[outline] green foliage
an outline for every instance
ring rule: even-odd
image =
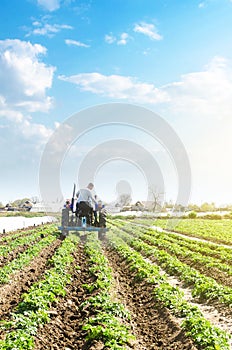
[[[203,316],[198,308],[187,303],[183,296],[183,294],[178,287],[174,287],[169,284],[166,275],[162,274],[161,277],[159,270],[153,271],[150,275],[148,271],[143,278],[147,280],[149,283],[154,285],[153,294],[156,300],[171,310],[171,311],[175,316],[184,318],[182,326],[195,343],[200,349],[229,350],[230,348],[228,341],[230,336],[225,332],[218,328],[211,325]],[[120,255],[126,259],[131,268],[135,271],[139,271],[139,268],[142,267],[142,258],[140,254],[136,252],[125,243],[124,240],[129,244],[139,251],[151,253],[152,248],[145,243],[124,232],[117,228],[114,228],[106,234],[112,246]],[[226,302],[226,295],[225,291],[222,287],[216,284],[213,286],[211,279],[205,279],[199,274],[195,274],[193,271],[186,269],[185,277],[191,280],[197,279],[196,287],[199,287],[199,291],[195,290],[199,297],[202,293],[206,296],[211,298],[215,296],[215,290],[219,293],[218,286],[219,286],[223,297],[224,302]],[[153,256],[157,257],[158,255],[159,262],[165,263],[168,268],[175,274],[181,266],[181,263],[178,264],[176,260],[165,252],[154,248]],[[133,228],[133,234],[139,232],[139,228]],[[209,283],[207,286],[203,284],[205,280]],[[198,281],[202,281],[202,284],[198,285]],[[154,264],[146,262],[148,264],[152,265]]]
[[[70,275],[68,271],[73,260],[72,253],[76,247],[75,243],[66,238],[61,247],[56,252],[50,261],[51,269],[45,272],[44,279],[33,284],[28,293],[26,293],[22,296],[22,300],[17,307],[15,312],[11,313],[11,320],[2,323],[2,328],[7,329],[6,339],[0,341],[0,348],[6,350],[30,350],[34,348],[34,344],[33,337],[36,333],[38,326],[48,322],[49,318],[48,311],[52,303],[57,301],[57,296],[65,296],[65,287],[70,281]]]
[[[188,218],[193,219],[195,219],[197,217],[197,213],[193,211],[188,214]]]
[[[88,257],[89,271],[90,275],[94,277],[94,281],[91,283],[83,285],[88,291],[89,293],[93,293],[81,306],[83,309],[90,308],[92,313],[96,316],[90,317],[83,326],[83,329],[87,331],[87,340],[101,340],[107,348],[118,350],[121,349],[125,349],[124,345],[130,340],[135,338],[130,334],[128,326],[123,323],[123,319],[129,319],[130,316],[128,312],[121,303],[115,302],[111,300],[110,293],[113,281],[111,268],[109,267],[107,258],[102,254],[100,242],[98,240],[95,235],[89,236],[85,247],[85,251]]]
[[[202,264],[212,266],[216,266],[221,267],[221,269],[232,273],[232,268],[229,267],[220,263],[215,259],[206,257],[187,250],[185,256],[182,248],[177,244],[167,242],[164,232],[156,232],[151,229],[146,229],[139,227],[132,227],[131,224],[126,226],[124,224],[123,229],[129,233],[127,233],[117,229],[117,234],[137,250],[142,252],[143,255],[150,257],[154,260],[167,272],[172,275],[176,275],[187,284],[193,286],[192,295],[201,299],[209,301],[210,300],[217,300],[226,305],[232,305],[232,289],[228,287],[219,285],[215,280],[200,273],[195,269],[184,263],[179,260],[177,256],[183,256],[194,259],[192,261],[202,261]],[[138,238],[133,238],[131,233]],[[168,249],[168,252],[162,248]],[[145,243],[146,240],[149,244]]]
[[[7,264],[0,268],[0,284],[4,284],[9,282],[10,280],[10,276],[14,273],[18,271],[29,264],[34,257],[39,255],[39,254],[43,248],[51,244],[51,242],[55,240],[56,239],[56,235],[54,232],[54,226],[50,226],[45,229],[41,232],[41,229],[35,229],[37,230],[39,235],[43,232],[43,234],[48,237],[46,237],[42,239],[38,242],[32,245],[22,253],[18,255],[18,257]]]
[[[200,316],[198,317],[190,315],[186,317],[181,326],[187,331],[186,334],[190,336],[194,341],[201,349],[214,350],[223,350],[230,349],[228,342],[228,335],[224,334],[218,327],[212,327],[209,321]]]
[[[104,312],[100,312],[96,317],[92,317],[89,319],[87,324],[83,326],[83,329],[88,331],[87,340],[103,340],[105,347],[109,347],[111,349],[124,349],[123,344],[124,345],[134,338],[129,332],[128,328],[124,325],[115,317],[109,314]]]

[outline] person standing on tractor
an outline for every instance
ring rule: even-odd
[[[96,201],[91,192],[92,191],[94,187],[93,183],[89,183],[86,188],[80,189],[79,190],[76,195],[77,195],[76,215],[80,218],[82,217],[86,217],[86,221],[88,225],[92,225],[92,216],[93,208],[92,204],[95,203],[96,203]]]

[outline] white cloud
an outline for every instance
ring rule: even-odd
[[[129,42],[128,41],[130,38],[128,34],[129,33],[123,32],[118,38],[111,33],[107,35],[105,35],[104,40],[105,38],[105,42],[109,44],[117,43],[117,45],[125,45]]]
[[[117,42],[118,45],[126,45],[128,41],[129,37],[129,36],[128,34],[124,32],[124,33],[121,34],[120,38]]]
[[[168,97],[167,95],[162,89],[158,89],[152,84],[138,82],[135,78],[122,76],[118,75],[112,75],[108,76],[97,73],[81,73],[83,74],[74,75],[69,77],[61,76],[60,75],[59,79],[73,83],[77,85],[84,91],[88,91],[93,93],[98,94],[112,98],[134,101],[140,103],[155,103],[167,101]]]
[[[142,22],[138,24],[135,24],[134,28],[134,32],[143,34],[149,37],[150,39],[155,40],[161,40],[164,38],[159,34],[158,33],[156,27],[155,28],[154,24],[144,23],[146,22]]]
[[[230,162],[232,145],[232,113],[232,63],[222,57],[215,57],[202,70],[184,75],[177,81],[161,87],[155,87],[151,84],[141,83],[134,78],[115,75],[107,76],[97,73],[81,74],[69,77],[59,77],[62,79],[77,84],[82,90],[116,99],[130,101],[137,103],[152,104],[154,108],[169,120],[174,129],[181,139],[188,153],[192,171],[193,184],[191,201],[199,203],[201,201],[216,201],[216,203],[231,203],[231,190],[232,166]]]
[[[223,57],[214,57],[208,65],[202,71],[186,74],[182,76],[180,81],[169,84],[163,87],[170,97],[171,109],[179,112],[200,113],[201,116],[208,115],[222,117],[231,115],[232,105],[232,70],[231,63]]]
[[[208,65],[201,71],[183,75],[180,80],[160,87],[156,87],[152,84],[144,82],[139,82],[137,78],[118,75],[104,75],[96,72],[79,74],[67,77],[61,75],[59,79],[73,83],[80,87],[83,91],[87,91],[108,97],[118,99],[127,99],[131,101],[136,101],[140,103],[150,103],[154,104],[161,103],[165,103],[172,112],[182,113],[200,113],[202,117],[203,115],[223,116],[227,116],[231,115],[232,105],[232,68],[230,62],[222,57],[214,57]]]
[[[74,40],[70,39],[66,39],[65,42],[67,45],[72,46],[84,47],[86,48],[90,47],[90,46],[79,41]]]
[[[206,3],[204,2],[200,2],[202,3],[199,3],[198,7],[201,8],[205,8],[206,7]]]
[[[46,17],[43,17],[41,22],[37,21],[34,21],[33,24],[34,29],[31,30],[27,35],[27,36],[34,35],[38,35],[52,37],[57,33],[64,29],[69,30],[73,29],[73,27],[69,25],[65,24],[52,24],[46,23],[47,19]]]
[[[46,95],[47,89],[51,88],[55,67],[48,66],[41,61],[41,57],[46,54],[46,48],[39,44],[32,44],[29,42],[21,41],[17,39],[13,40],[8,39],[0,42],[0,74],[1,78],[0,95],[2,96],[1,101],[4,101],[4,104],[10,108],[22,108],[29,111],[48,111],[52,104],[52,98]]]
[[[43,7],[45,9],[52,12],[53,11],[54,11],[60,8],[60,0],[37,0],[38,5]]]
[[[215,201],[218,203],[231,203],[231,189],[232,166],[229,160],[231,158],[232,140],[231,136],[232,130],[232,98],[232,62],[229,61],[222,57],[214,57],[209,64],[200,71],[183,75],[180,80],[163,87],[170,97],[169,103],[165,107],[165,114],[171,117],[174,126],[186,147],[189,155],[193,178],[193,201]]]
[[[116,37],[111,34],[107,35],[106,34],[104,38],[106,43],[111,44],[115,42],[116,41]]]
[[[19,135],[25,139],[32,141],[34,142],[32,143],[38,143],[40,146],[46,142],[51,135],[53,130],[48,128],[42,124],[32,122],[31,118],[28,116],[26,116],[21,112],[14,110],[7,109],[3,109],[1,110],[0,111],[0,118],[3,120],[7,121],[11,131],[13,132],[14,131]]]

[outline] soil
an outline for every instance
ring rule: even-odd
[[[108,258],[112,267],[115,280],[113,298],[123,303],[126,309],[130,310],[131,316],[131,320],[129,324],[131,328],[131,333],[136,336],[136,340],[127,345],[126,349],[145,350],[157,349],[174,350],[191,350],[195,349],[190,339],[188,339],[168,311],[155,303],[152,297],[152,287],[143,283],[138,283],[130,272],[126,263],[118,256],[116,252],[105,248],[105,254]],[[79,245],[79,250],[75,256],[75,262],[81,269],[74,269],[72,277],[72,284],[67,287],[67,293],[65,297],[60,299],[59,303],[50,311],[51,321],[38,331],[35,341],[35,350],[59,350],[57,349],[71,350],[75,349],[82,350],[99,350],[106,349],[101,341],[87,342],[85,341],[86,332],[81,329],[87,317],[93,316],[93,310],[87,309],[82,310],[80,306],[90,296],[82,286],[85,283],[91,282],[88,272],[88,268],[85,255],[83,251],[83,245]]]
[[[129,269],[127,262],[122,259],[114,250],[107,248],[105,252],[113,271],[115,280],[117,281],[117,294],[119,299],[131,313],[131,324],[133,332],[136,337],[135,350],[170,349],[183,349],[190,350],[195,348],[191,340],[187,338],[175,319],[169,312],[168,310],[157,303],[152,296],[153,287],[145,282],[138,282],[133,274]]]
[[[2,285],[0,288],[0,318],[2,319],[6,317],[20,301],[21,294],[28,291],[32,283],[38,280],[45,270],[46,268],[47,260],[53,256],[56,249],[60,246],[61,242],[58,238],[49,247],[45,247],[37,257],[33,259],[30,265],[21,270],[17,273],[13,275],[9,284]]]
[[[85,335],[86,333],[82,329],[83,322],[86,316],[80,308],[80,305],[89,297],[82,285],[89,282],[88,268],[86,261],[86,257],[83,250],[83,245],[79,244],[78,251],[74,255],[75,259],[72,270],[72,283],[66,287],[66,296],[60,299],[58,305],[54,305],[50,312],[51,321],[40,329],[39,329],[35,338],[35,350],[43,349],[43,350],[80,349],[89,349],[91,348],[86,346]],[[76,269],[75,266],[79,266],[80,269]],[[97,350],[97,347],[93,348]]]
[[[31,242],[28,244],[24,244],[19,246],[13,250],[9,252],[7,256],[1,256],[0,259],[0,268],[5,265],[7,264],[18,257],[19,254],[22,253],[28,249],[30,245],[37,243],[41,238],[42,237],[38,237],[35,241]]]
[[[178,259],[182,262],[194,268],[206,276],[213,278],[218,283],[232,288],[232,276],[230,276],[225,272],[216,268],[211,266],[210,268],[206,265],[203,263],[198,262],[200,261],[194,261],[193,259],[177,255]],[[162,247],[160,246],[159,248],[165,251],[171,255],[172,255],[172,252],[168,249],[166,247]],[[145,240],[143,241],[152,246],[152,244],[149,240]]]
[[[184,293],[185,300],[194,306],[197,306],[200,310],[205,318],[211,322],[215,326],[225,331],[231,335],[230,344],[232,348],[232,317],[231,308],[226,306],[215,300],[206,301],[197,299],[192,297],[191,288],[186,287],[185,283],[181,281],[178,277],[168,275],[161,267],[161,273],[166,274],[168,281],[172,286],[177,287]],[[207,269],[207,267],[199,266],[199,264],[191,262],[193,260],[184,259],[178,259],[189,265],[194,267],[199,270],[203,274],[215,279],[217,281],[222,283],[220,284],[229,285],[230,280],[229,276],[226,277],[224,273],[214,268]],[[148,260],[152,263],[156,264],[155,256],[151,256]],[[212,270],[212,274],[208,273]],[[181,323],[182,319],[178,321]]]
[[[114,279],[113,288],[110,296],[116,301],[123,303],[125,307],[131,314],[131,318],[128,322],[131,332],[135,336],[135,340],[126,345],[126,350],[197,350],[194,345],[181,328],[179,320],[172,316],[170,312],[160,304],[155,301],[152,295],[153,287],[145,282],[138,281],[126,262],[117,252],[108,246],[107,242],[103,242],[103,253],[108,259]],[[95,310],[88,308],[81,308],[81,304],[91,296],[83,286],[83,284],[93,282],[93,278],[89,274],[88,260],[84,252],[84,239],[78,246],[74,255],[74,261],[70,270],[72,281],[66,288],[66,295],[60,298],[58,303],[54,303],[49,311],[50,317],[50,322],[39,329],[34,339],[35,343],[34,350],[107,350],[102,341],[86,341],[86,332],[82,328],[88,317],[95,316]],[[13,276],[10,283],[0,287],[0,319],[7,319],[20,301],[22,293],[27,292],[32,284],[42,278],[46,267],[47,260],[52,257],[55,251],[61,245],[61,240],[57,239],[50,246],[43,249],[40,255],[33,260],[30,265]],[[211,310],[209,305],[204,305],[207,316],[226,325],[225,331],[231,324],[223,313],[215,314],[215,309]],[[169,276],[169,282],[182,288],[181,282],[173,276]],[[191,291],[185,288],[185,296],[191,298]],[[4,335],[0,333],[0,339]]]

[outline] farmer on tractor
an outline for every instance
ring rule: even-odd
[[[76,195],[77,197],[76,212],[76,216],[80,218],[81,219],[82,217],[86,217],[86,222],[88,225],[92,225],[93,217],[93,203],[97,204],[97,203],[91,192],[94,187],[93,183],[89,183],[86,188],[83,188],[78,191]]]
[[[73,193],[71,201],[67,200],[62,210],[61,224],[62,225],[58,227],[61,232],[61,237],[64,238],[68,235],[69,232],[74,231],[79,234],[83,231],[87,232],[91,232],[93,231],[98,232],[98,239],[104,239],[107,230],[106,225],[106,211],[101,201],[97,201],[97,196],[94,197],[91,192],[94,186],[93,183],[89,183],[86,188],[81,188],[76,194],[76,186],[74,182]],[[95,210],[95,221],[93,224],[93,213]],[[77,198],[76,209],[75,206],[75,196]]]

